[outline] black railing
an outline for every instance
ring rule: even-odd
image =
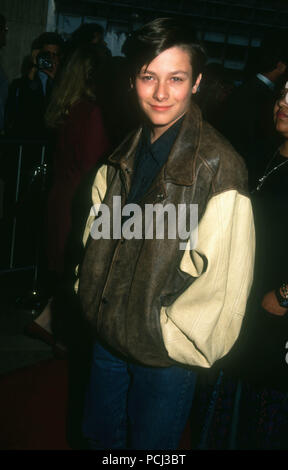
[[[0,274],[24,270],[33,270],[35,283],[38,277],[39,261],[39,252],[42,241],[43,214],[45,213],[45,205],[48,182],[48,173],[50,169],[49,154],[49,142],[45,140],[24,140],[0,138],[0,178],[2,182],[2,206],[0,222],[1,226],[1,241]],[[26,253],[29,233],[31,242],[28,251],[30,256]],[[25,236],[20,244],[20,239],[25,231]]]

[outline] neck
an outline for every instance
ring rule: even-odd
[[[151,132],[151,144],[152,144],[169,128],[167,127],[154,127]]]
[[[153,143],[165,132],[171,127],[178,121],[183,117],[186,111],[182,114],[183,115],[178,116],[174,121],[164,126],[153,126],[151,132],[151,143]]]
[[[284,157],[288,158],[288,140],[285,140],[281,145],[279,148],[280,154]]]

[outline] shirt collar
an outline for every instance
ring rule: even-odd
[[[143,145],[146,151],[150,151],[153,155],[154,159],[160,162],[164,153],[168,155],[177,136],[182,123],[185,116],[183,116],[179,119],[160,136],[157,140],[152,143],[150,142],[151,134],[151,130],[148,126],[144,126],[143,131]]]
[[[41,81],[44,95],[46,95],[46,88],[48,79],[48,75],[45,73],[41,71],[39,71],[38,75]]]

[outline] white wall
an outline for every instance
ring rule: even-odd
[[[6,17],[9,30],[7,36],[7,45],[0,51],[0,61],[9,79],[12,80],[20,75],[22,62],[25,56],[29,54],[32,41],[40,34],[46,31],[47,21],[48,0],[0,0],[0,12]]]

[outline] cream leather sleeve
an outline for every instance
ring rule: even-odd
[[[188,243],[182,258],[180,269],[196,278],[189,288],[180,295],[173,304],[168,307],[162,307],[160,317],[162,332],[165,346],[170,357],[180,363],[205,367],[210,367],[216,360],[221,358],[231,349],[239,334],[253,277],[255,245],[255,235],[252,209],[250,200],[235,190],[229,190],[213,197],[209,202],[198,227],[198,239],[195,249],[191,250]]]
[[[99,169],[94,180],[92,188],[92,206],[88,217],[86,223],[82,240],[84,247],[88,239],[92,224],[97,214],[97,208],[99,211],[99,205],[103,200],[106,192],[107,186],[106,178],[107,176],[107,165],[102,165]],[[79,291],[78,290],[79,279],[78,278],[74,285],[75,292]],[[75,270],[76,276],[78,273],[79,265]]]

